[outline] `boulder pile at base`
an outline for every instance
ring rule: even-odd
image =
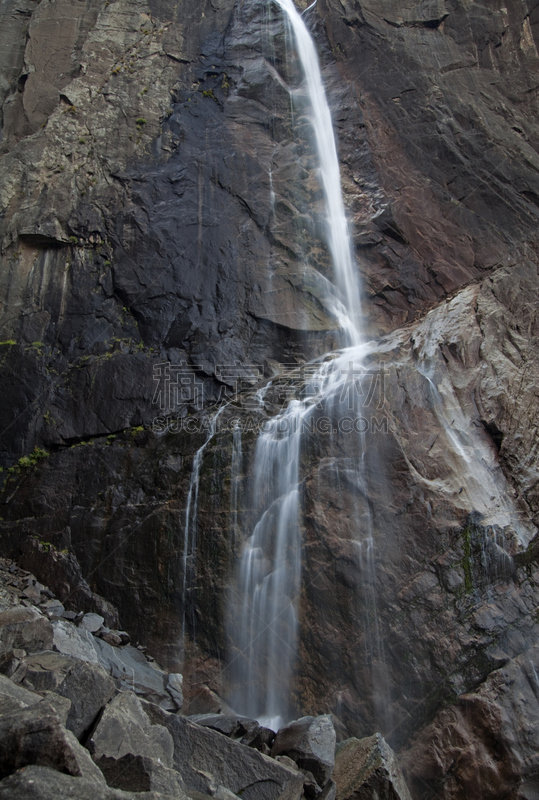
[[[207,713],[188,717],[182,715],[182,675],[165,672],[141,646],[132,646],[128,632],[107,627],[103,616],[95,612],[69,612],[50,590],[11,561],[0,559],[0,800],[123,800],[138,798],[150,800],[235,800],[372,800],[382,797],[392,800],[411,800],[393,752],[379,734],[363,740],[351,739],[337,744],[331,715],[305,716],[275,732],[240,715]]]

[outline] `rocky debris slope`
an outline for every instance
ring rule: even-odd
[[[40,691],[53,691],[69,699],[72,707],[69,713],[76,721],[76,735],[80,736],[95,718],[97,713],[112,696],[116,689],[128,689],[170,711],[178,710],[182,706],[181,675],[165,673],[151,657],[145,655],[143,646],[135,647],[129,644],[131,637],[124,631],[112,630],[104,625],[104,618],[98,614],[67,611],[47,587],[39,583],[33,575],[12,563],[0,562],[0,622],[2,626],[2,639],[0,643],[0,665],[2,672],[18,683]]]
[[[79,614],[78,624],[61,616],[66,613],[61,603],[29,573],[2,559],[0,567],[0,797],[50,799],[58,797],[115,799],[141,797],[175,800],[232,800],[239,797],[249,800],[353,800],[361,786],[364,798],[379,798],[380,787],[348,765],[354,775],[354,783],[340,788],[332,779],[335,756],[335,733],[330,716],[302,718],[275,733],[253,721],[235,716],[210,714],[189,718],[181,716],[181,676],[163,673],[152,658],[148,661],[141,651],[121,642],[126,632],[114,634],[119,642],[110,644],[103,640],[112,634],[96,613]],[[384,772],[382,791],[387,791],[403,777],[396,770]],[[387,746],[382,761],[394,759]],[[119,662],[126,668],[123,674],[114,669]]]

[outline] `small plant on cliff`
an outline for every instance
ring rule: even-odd
[[[21,457],[16,465],[13,466],[8,469],[8,473],[20,473],[22,469],[27,469],[31,467],[35,468],[38,462],[43,459],[48,457],[49,453],[45,450],[36,446],[30,455]]]
[[[210,90],[206,90],[202,91],[202,96],[214,100],[219,106],[219,102],[213,91],[213,89],[208,89]]]
[[[145,125],[146,123],[146,119],[142,117],[139,117],[136,121],[136,125],[139,127],[141,127]]]

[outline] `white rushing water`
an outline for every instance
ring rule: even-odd
[[[292,33],[296,52],[300,60],[309,102],[309,116],[318,158],[318,170],[324,196],[328,247],[332,262],[335,286],[327,282],[328,302],[333,308],[350,351],[335,360],[322,363],[309,380],[317,386],[316,398],[293,399],[282,412],[272,419],[257,441],[252,470],[251,504],[256,509],[255,522],[242,554],[236,584],[231,593],[229,622],[232,644],[230,668],[233,679],[232,703],[237,710],[259,720],[276,730],[292,711],[290,703],[290,682],[296,658],[298,631],[298,603],[301,575],[301,481],[300,466],[303,431],[319,402],[329,403],[339,394],[349,362],[361,358],[364,350],[360,333],[360,298],[357,274],[352,258],[351,243],[342,195],[339,164],[330,111],[325,92],[316,48],[304,21],[291,0],[273,0],[285,14]]]
[[[296,47],[304,75],[310,106],[309,116],[314,136],[318,158],[320,181],[324,191],[328,247],[330,251],[336,285],[347,313],[340,321],[351,346],[361,343],[360,326],[360,296],[356,269],[353,262],[350,236],[343,201],[339,163],[331,115],[323,83],[319,60],[315,45],[302,17],[297,10],[292,0],[273,0],[286,14],[293,32]]]
[[[216,413],[211,421],[206,440],[194,456],[185,514],[182,568],[182,616],[181,643],[181,659],[184,655],[187,621],[188,614],[187,610],[191,603],[190,592],[196,583],[197,524],[200,471],[202,464],[204,453],[217,431],[217,423],[219,417],[227,406],[222,406]]]
[[[236,587],[231,590],[229,625],[233,646],[230,665],[235,688],[230,699],[234,708],[276,730],[293,711],[290,702],[290,682],[296,658],[298,629],[297,609],[300,590],[301,570],[301,497],[302,493],[301,462],[302,443],[305,432],[313,432],[313,419],[319,406],[328,410],[342,402],[342,390],[352,362],[358,371],[370,345],[360,345],[345,350],[319,365],[317,370],[309,378],[308,397],[292,400],[284,410],[269,421],[257,441],[254,457],[253,478],[250,495],[257,520],[243,550]]]
[[[238,508],[242,476],[242,461],[243,457],[242,450],[242,434],[241,427],[238,421],[233,430],[233,441],[231,463],[230,486],[230,525],[232,546],[234,547],[238,530],[238,525],[239,519],[238,512]]]

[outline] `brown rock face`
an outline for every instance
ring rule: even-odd
[[[410,796],[394,754],[379,734],[362,740],[352,739],[345,740],[338,745],[336,755],[334,777],[337,789],[336,800],[366,800],[377,797],[386,797],[392,800],[411,800]]]
[[[322,233],[321,194],[300,91],[291,114],[289,87],[299,88],[298,63],[287,55],[282,15],[267,2],[135,0],[80,4],[6,1],[0,33],[2,128],[0,164],[0,380],[1,456],[5,480],[1,496],[1,552],[25,556],[35,573],[43,552],[63,603],[85,597],[85,610],[106,614],[100,597],[116,606],[122,624],[170,669],[179,670],[186,632],[186,708],[217,711],[229,679],[225,625],[227,594],[252,518],[246,499],[258,423],[278,406],[254,404],[248,391],[221,418],[245,421],[240,462],[232,468],[233,424],[217,432],[204,451],[199,475],[194,554],[184,552],[185,524],[194,453],[206,442],[208,411],[238,388],[258,388],[284,364],[296,366],[339,345],[335,319],[324,300],[324,281],[332,272]],[[391,0],[320,0],[307,17],[318,46],[337,133],[346,207],[351,221],[369,334],[379,338],[367,363],[380,381],[364,413],[368,428],[359,435],[338,428],[346,408],[319,411],[337,431],[304,437],[302,461],[303,582],[300,603],[300,651],[293,693],[298,715],[332,713],[340,739],[381,731],[399,754],[415,798],[532,797],[539,789],[536,766],[538,593],[537,336],[539,166],[537,116],[537,9],[534,4],[450,1],[402,5]],[[6,649],[49,647],[52,633],[26,619],[5,621]],[[177,366],[189,389],[180,398],[162,388],[167,363]],[[245,368],[241,381],[226,365]]]

